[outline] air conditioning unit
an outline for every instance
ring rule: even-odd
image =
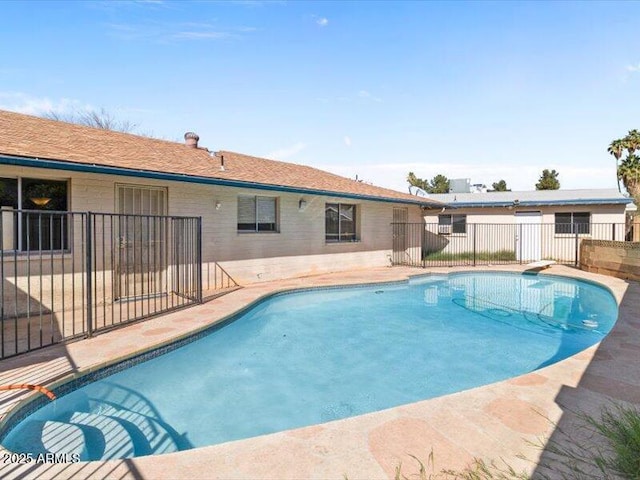
[[[438,225],[438,234],[443,235],[450,235],[452,231],[452,225]]]

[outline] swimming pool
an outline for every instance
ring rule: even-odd
[[[10,431],[1,444],[15,452],[77,453],[84,459],[120,458],[177,451],[343,418],[470,388],[531,371],[571,355],[600,340],[611,328],[618,314],[614,298],[606,289],[589,283],[548,276],[478,273],[423,277],[407,283],[316,290],[279,295],[261,303],[204,338],[143,363],[77,389],[31,414]]]

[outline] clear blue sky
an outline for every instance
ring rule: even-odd
[[[201,136],[200,144],[214,150],[230,150],[310,165],[406,192],[408,170],[428,179],[437,174],[488,184],[503,178],[512,189],[531,190],[544,167],[559,170],[562,188],[616,188],[614,159],[605,152],[609,142],[640,126],[640,3],[483,2],[192,2],[150,1],[122,2],[0,2],[0,108],[34,114],[52,110],[63,113],[72,109],[101,108],[139,125],[139,131],[180,142],[185,131],[193,130]]]

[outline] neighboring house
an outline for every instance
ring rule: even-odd
[[[632,201],[614,189],[585,189],[581,190],[553,190],[434,194],[428,198],[448,204],[445,208],[427,210],[425,216],[428,231],[432,232],[431,241],[426,241],[427,249],[445,251],[457,248],[475,233],[477,237],[475,248],[479,251],[492,249],[513,250],[517,260],[537,260],[541,258],[552,258],[562,261],[575,258],[576,239],[587,238],[614,240],[624,240],[627,234],[626,213],[632,206]]]
[[[157,215],[202,216],[202,259],[204,288],[212,284],[216,263],[240,284],[352,268],[389,265],[392,252],[392,221],[421,222],[423,208],[439,202],[362,183],[310,167],[223,151],[213,152],[198,146],[198,135],[185,134],[186,144],[171,142],[82,126],[4,111],[0,111],[0,201],[2,208]],[[4,229],[3,250],[16,252],[37,248],[43,237],[51,250],[68,250],[68,234],[62,224],[52,224],[51,228],[38,228],[34,220],[29,228],[23,225],[21,235],[16,235],[9,220]],[[5,264],[11,257],[4,255]]]

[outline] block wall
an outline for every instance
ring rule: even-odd
[[[629,280],[640,281],[640,242],[625,242],[594,240],[583,240],[580,249],[580,269],[587,271],[612,276]]]

